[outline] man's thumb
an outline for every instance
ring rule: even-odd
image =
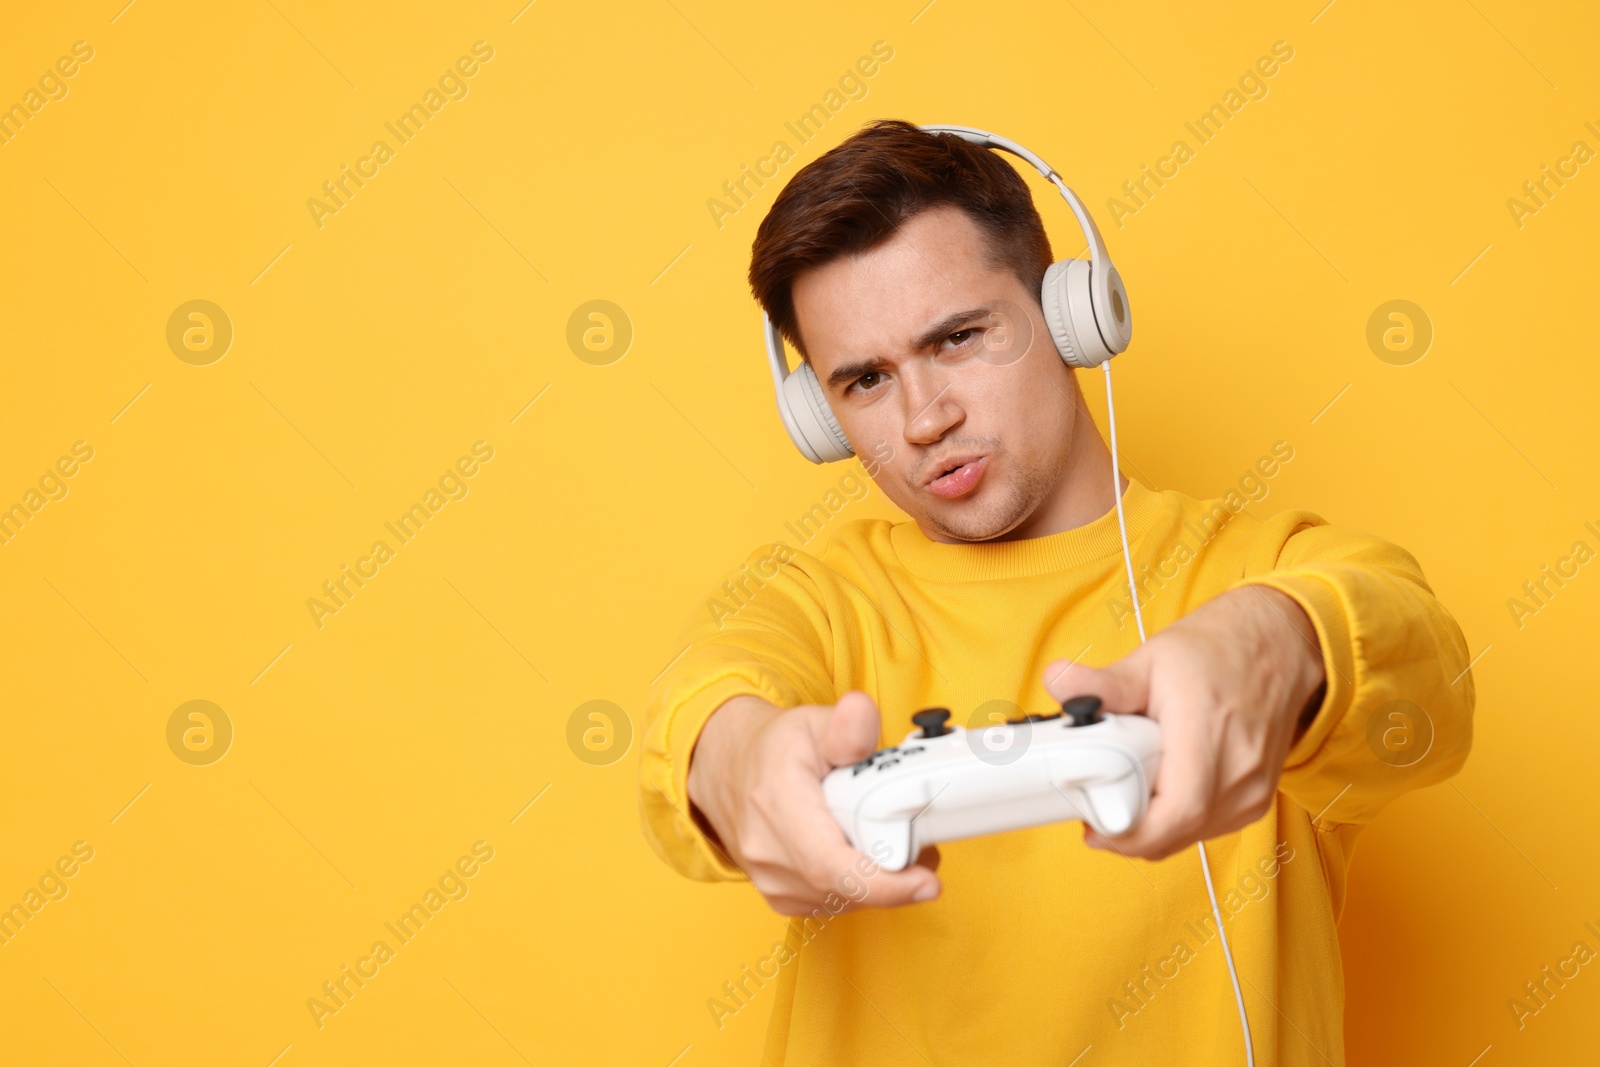
[[[877,747],[880,731],[879,713],[873,700],[863,692],[849,691],[841,697],[825,723],[821,739],[821,753],[831,766],[845,766],[859,761],[872,753]]]
[[[1045,668],[1044,677],[1046,688],[1056,700],[1062,701],[1081,696],[1094,696],[1102,700],[1102,710],[1108,713],[1144,713],[1148,706],[1147,672],[1143,670],[1142,648],[1103,668],[1094,668],[1064,660],[1053,662]]]

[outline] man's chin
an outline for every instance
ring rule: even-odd
[[[1028,501],[1015,497],[1001,500],[987,499],[983,494],[928,510],[918,518],[918,524],[924,531],[941,539],[951,539],[962,542],[979,543],[1002,538],[1024,523],[1033,508]]]

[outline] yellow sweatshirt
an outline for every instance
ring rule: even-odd
[[[709,1005],[714,1016],[755,998],[774,1003],[764,1063],[797,1067],[845,1065],[1236,1065],[1245,1062],[1235,1002],[1194,848],[1154,863],[1085,848],[1077,822],[942,844],[943,895],[932,904],[835,912],[845,897],[870,892],[870,877],[806,919],[788,919],[782,942]],[[1414,557],[1399,547],[1297,510],[1258,520],[1237,494],[1205,502],[1131,482],[1124,499],[1143,616],[1150,634],[1220,593],[1250,582],[1293,596],[1314,622],[1324,654],[1328,690],[1314,720],[1289,754],[1273,808],[1258,822],[1207,845],[1260,1065],[1343,1064],[1343,978],[1336,930],[1352,851],[1361,828],[1395,795],[1451,776],[1469,751],[1474,690],[1461,630],[1432,594]],[[912,522],[860,521],[841,527],[816,556],[787,545],[760,549],[688,624],[687,650],[653,688],[644,717],[640,797],[647,838],[669,864],[692,879],[742,879],[699,829],[688,808],[685,773],[698,730],[722,701],[744,693],[784,706],[832,703],[849,688],[873,695],[882,713],[882,745],[900,742],[919,708],[945,705],[960,725],[993,710],[1057,711],[1040,679],[1047,662],[1064,657],[1103,667],[1138,645],[1114,510],[1078,529],[1020,542],[951,545],[930,541]]]

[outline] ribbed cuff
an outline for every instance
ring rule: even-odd
[[[694,747],[707,721],[722,704],[736,696],[746,695],[758,697],[782,708],[791,703],[768,679],[735,671],[725,671],[713,676],[706,684],[678,703],[666,727],[667,747],[672,756],[670,801],[684,831],[694,842],[699,858],[720,880],[744,880],[747,876],[705,832],[692,814],[687,789],[687,777]]]

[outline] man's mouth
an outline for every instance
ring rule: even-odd
[[[937,473],[924,487],[931,492],[947,499],[957,499],[974,491],[983,477],[987,464],[987,456],[955,456],[941,464]]]

